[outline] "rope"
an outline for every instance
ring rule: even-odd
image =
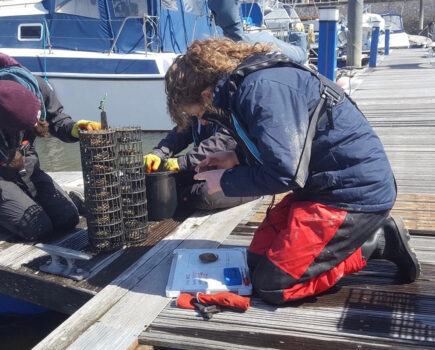
[[[42,32],[43,38],[43,61],[43,67],[44,73],[43,77],[46,82],[48,82],[47,71],[47,65],[46,46],[46,31],[48,31],[48,28],[45,17],[43,20],[43,34]]]
[[[279,231],[273,224],[270,219],[269,215],[272,208],[274,204],[275,200],[275,195],[273,195],[272,198],[272,200],[268,207],[266,211],[266,220],[268,220],[271,226],[276,233],[279,233]]]

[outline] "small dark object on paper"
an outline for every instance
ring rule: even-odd
[[[218,255],[214,253],[203,253],[199,255],[199,258],[202,263],[210,263],[215,261],[218,260]]]

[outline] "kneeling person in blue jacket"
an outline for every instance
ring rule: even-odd
[[[78,142],[78,129],[101,129],[100,123],[85,120],[73,121],[70,116],[63,112],[63,108],[50,86],[42,79],[33,75],[12,58],[0,53],[0,227],[9,231],[26,240],[37,240],[43,238],[53,238],[54,235],[73,228],[79,223],[79,215],[76,207],[68,196],[53,179],[40,168],[39,160],[34,144],[36,137],[51,134],[65,142]]]
[[[204,124],[212,122],[224,127],[244,150],[242,158],[234,152],[221,152],[209,156],[197,166],[217,167],[218,169],[195,174],[196,180],[206,180],[209,193],[221,192],[226,196],[256,196],[289,192],[269,213],[255,233],[248,251],[248,262],[255,292],[267,302],[280,304],[318,294],[329,289],[345,276],[358,271],[365,267],[369,259],[388,259],[398,266],[400,278],[407,282],[413,282],[420,275],[420,264],[408,243],[409,234],[400,218],[388,215],[396,199],[395,179],[382,143],[362,113],[341,88],[319,74],[291,61],[288,57],[266,45],[249,45],[239,42],[209,39],[192,43],[185,54],[176,58],[165,76],[168,108],[173,119],[181,129],[189,124],[192,116]]]
[[[227,197],[221,192],[209,194],[206,183],[202,181],[195,181],[193,178],[195,167],[210,154],[221,151],[237,151],[237,143],[229,134],[226,130],[216,125],[209,124],[204,126],[197,120],[192,119],[192,123],[185,130],[180,130],[176,127],[163,139],[159,143],[150,153],[144,156],[144,164],[146,172],[154,172],[159,170],[172,171],[179,171],[182,173],[178,178],[178,200],[181,205],[187,205],[194,208],[202,210],[208,210],[228,208],[236,206],[253,200],[258,197],[248,196]],[[183,155],[178,154],[186,149],[193,144],[193,148]]]

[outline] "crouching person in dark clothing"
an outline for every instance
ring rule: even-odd
[[[363,269],[369,259],[386,259],[397,264],[400,278],[407,282],[413,282],[420,275],[420,266],[415,254],[409,245],[409,234],[400,218],[388,216],[396,198],[395,180],[389,161],[380,140],[362,113],[340,87],[319,74],[295,63],[281,53],[272,51],[270,47],[259,44],[254,46],[223,40],[208,40],[192,42],[185,55],[178,56],[165,75],[168,107],[174,121],[181,127],[189,123],[189,116],[196,117],[201,123],[216,122],[225,127],[243,148],[243,158],[232,152],[222,152],[207,156],[197,167],[211,166],[218,169],[195,174],[195,180],[206,180],[209,193],[223,192],[227,196],[250,196],[290,192],[272,210],[256,231],[248,251],[248,262],[252,276],[252,283],[257,294],[267,302],[281,304],[321,293],[329,289],[345,276]]]
[[[63,113],[63,108],[49,85],[42,79],[34,76],[13,59],[0,53],[0,226],[26,240],[36,240],[42,238],[50,238],[53,233],[74,228],[79,223],[79,215],[76,207],[69,197],[51,177],[41,170],[34,143],[37,136],[45,137],[51,134],[65,142],[77,142],[79,128],[96,129],[100,128],[99,123],[84,121],[74,122],[71,117]]]
[[[210,154],[220,151],[237,151],[237,143],[229,134],[226,130],[216,125],[209,124],[203,126],[197,119],[193,120],[190,126],[182,130],[175,128],[163,139],[159,143],[150,153],[144,156],[144,162],[145,168],[148,173],[161,169],[167,171],[180,171],[178,178],[178,202],[183,205],[188,205],[197,209],[204,210],[220,209],[233,207],[253,200],[259,197],[254,196],[243,196],[229,197],[220,192],[209,194],[207,186],[204,181],[196,181],[193,179],[195,167]],[[185,154],[177,156],[177,155],[193,144],[193,148]]]

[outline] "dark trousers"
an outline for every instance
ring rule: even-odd
[[[65,231],[73,228],[79,223],[79,215],[77,209],[69,197],[51,177],[37,167],[30,179],[36,190],[36,196],[31,196],[25,185],[18,182],[8,181],[0,177],[0,226],[7,230],[12,232],[27,240],[35,240],[52,235],[54,231]]]
[[[269,215],[257,229],[248,251],[248,264],[251,270],[253,287],[264,300],[274,304],[281,304],[288,301],[296,300],[321,293],[332,287],[342,278],[347,275],[358,271],[367,265],[361,253],[361,247],[385,221],[390,210],[372,213],[350,212],[313,202],[295,201],[292,194],[288,195],[270,211]]]
[[[205,181],[197,181],[193,180],[194,172],[186,171],[182,171],[177,178],[178,201],[179,205],[187,205],[200,210],[208,210],[230,208],[249,202],[260,197],[227,197],[222,191],[212,194],[213,195],[208,194],[208,189]]]

